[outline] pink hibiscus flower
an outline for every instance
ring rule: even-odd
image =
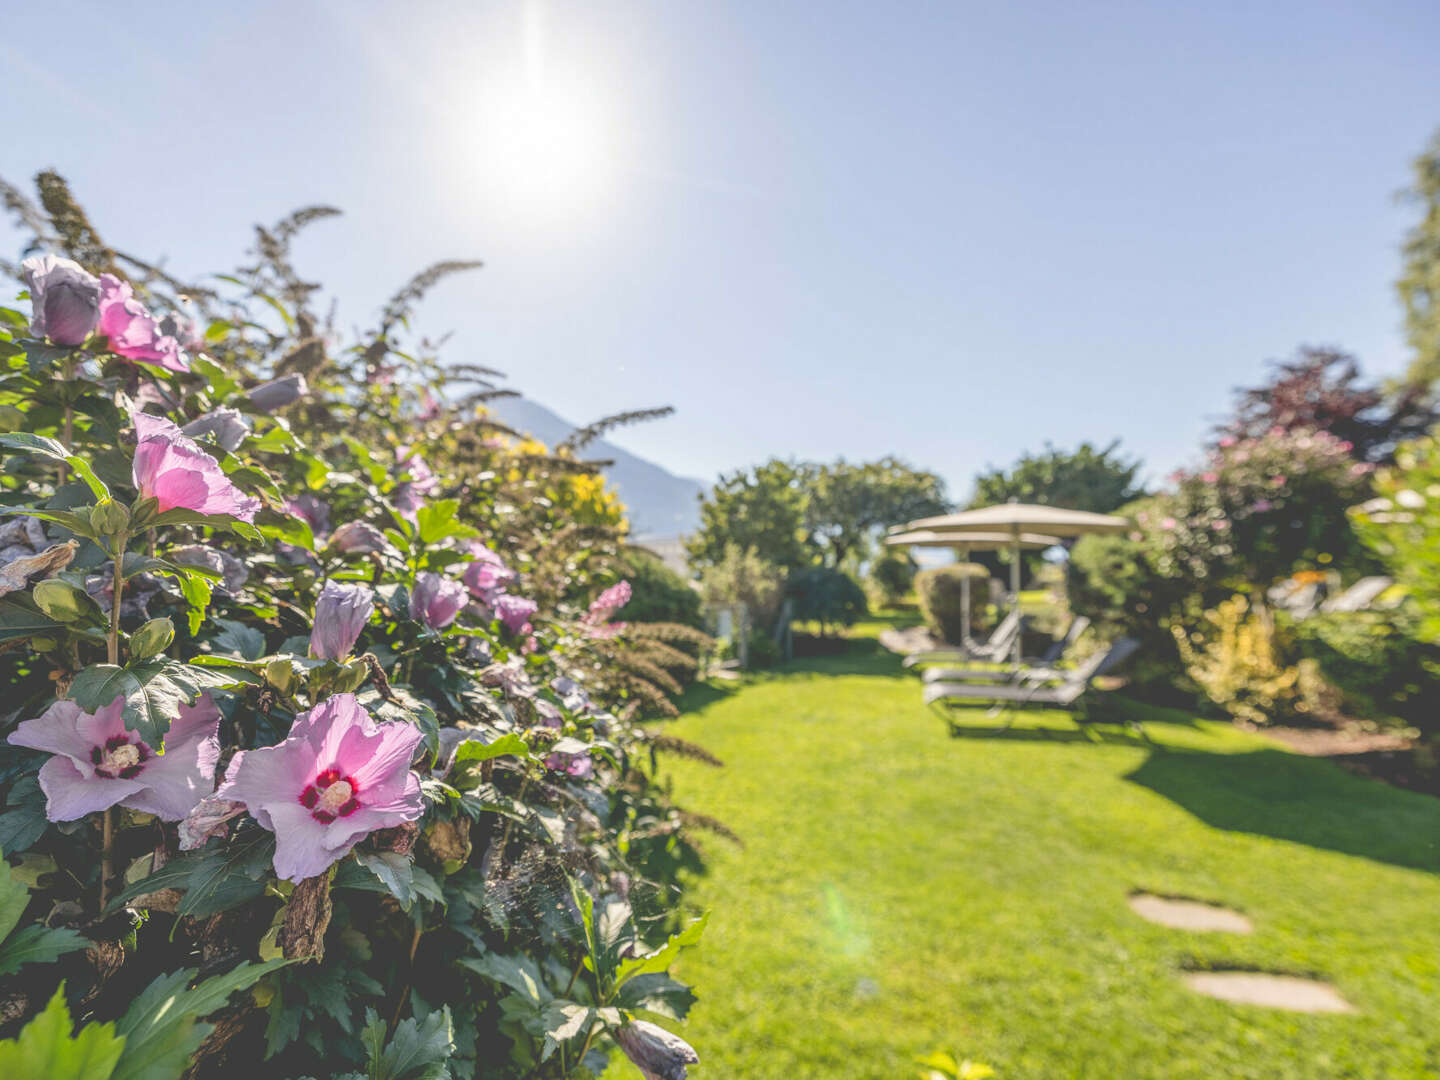
[[[419,728],[405,723],[377,724],[352,694],[340,694],[297,716],[289,735],[281,744],[236,753],[214,798],[242,802],[260,825],[276,834],[275,873],[283,879],[298,882],[324,872],[370,832],[418,820],[423,812],[419,778],[409,767],[423,736]]]
[[[191,369],[176,338],[163,333],[159,324],[139,300],[134,297],[131,285],[110,274],[101,274],[100,279],[99,328],[108,338],[111,351],[128,359],[148,362],[176,372],[187,372]]]
[[[216,461],[167,419],[143,413],[134,413],[132,417],[138,439],[133,465],[133,479],[142,496],[157,498],[160,512],[178,508],[214,515],[229,515],[246,522],[252,522],[261,505],[258,499],[243,495],[228,479]]]
[[[74,820],[118,804],[171,821],[183,819],[199,801],[211,793],[219,752],[218,728],[220,713],[207,694],[193,706],[181,706],[158,753],[123,724],[124,696],[119,696],[92,715],[70,700],[55,701],[40,717],[22,722],[8,738],[12,744],[50,752],[54,756],[39,770],[38,780],[47,800],[46,815],[52,821]]]

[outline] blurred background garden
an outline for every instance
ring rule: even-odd
[[[1440,1077],[1440,114],[1440,11],[1423,3],[1223,5],[693,5],[535,0],[401,5],[43,5],[5,13],[0,48],[15,86],[0,155],[0,685],[0,1066],[75,1080],[188,1077],[559,1078],[1407,1078]],[[409,800],[297,863],[291,838],[367,808],[367,755],[308,761],[299,830],[278,828],[242,769],[324,722],[407,742],[393,780]],[[216,747],[173,804],[138,781],[199,725]],[[100,731],[78,750],[42,727]]]

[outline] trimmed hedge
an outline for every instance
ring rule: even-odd
[[[916,575],[915,586],[921,612],[929,629],[947,643],[960,643],[963,639],[962,584],[966,577],[970,579],[972,631],[982,623],[990,597],[989,573],[985,567],[974,563],[958,563],[947,566],[923,571]]]

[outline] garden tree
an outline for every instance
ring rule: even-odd
[[[1137,459],[1127,460],[1118,453],[1119,439],[1100,450],[1087,441],[1072,452],[1061,450],[1047,443],[1044,451],[1038,454],[1026,453],[1008,470],[994,468],[978,476],[971,507],[976,508],[1012,500],[1110,514],[1143,493],[1135,482],[1142,463]]]
[[[809,565],[814,559],[805,542],[805,517],[809,474],[807,467],[773,458],[763,464],[722,476],[711,491],[701,498],[701,526],[687,544],[691,565],[697,568],[718,564],[725,558],[726,548],[734,544],[742,550],[753,549],[761,559],[787,570]]]
[[[741,605],[748,610],[751,624],[767,630],[774,619],[785,584],[786,574],[782,569],[762,559],[754,548],[742,549],[736,544],[729,544],[719,562],[702,570],[700,592],[708,606],[717,607]]]
[[[1273,363],[1271,377],[1262,385],[1237,390],[1234,416],[1216,429],[1221,441],[1259,438],[1272,431],[1320,430],[1350,444],[1357,461],[1386,461],[1399,443],[1425,433],[1438,419],[1431,394],[1417,383],[1404,383],[1389,390],[1362,381],[1356,358],[1334,349],[1302,347],[1292,359]]]
[[[786,596],[793,601],[795,619],[799,621],[814,621],[820,624],[822,638],[826,636],[831,625],[849,626],[866,614],[867,606],[863,590],[850,576],[839,570],[822,566],[813,566],[792,573],[786,584]]]
[[[948,508],[944,483],[936,474],[916,469],[892,456],[874,462],[851,464],[842,459],[831,464],[809,466],[808,499],[806,505],[806,523],[811,542],[820,553],[824,564],[833,568],[852,566],[869,556],[874,538],[888,526],[945,512]]]
[[[664,968],[702,929],[693,923],[665,942],[647,926],[679,926],[678,877],[698,864],[688,833],[704,823],[675,806],[658,781],[656,752],[704,753],[645,727],[696,660],[674,644],[704,644],[695,629],[624,621],[623,515],[578,444],[549,451],[488,420],[477,408],[498,390],[485,368],[443,367],[433,345],[409,339],[412,310],[431,285],[473,263],[437,263],[396,292],[373,329],[345,346],[289,257],[296,232],[336,211],[309,207],[258,233],[253,260],[212,288],[185,283],[107,246],[57,176],[44,175],[39,207],[11,186],[0,192],[27,235],[22,310],[0,306],[0,682],[8,693],[0,787],[0,850],[26,874],[0,873],[0,1000],[6,1002],[0,1060],[86,1063],[95,1077],[334,1076],[558,1078],[604,1072],[604,1047],[617,1048],[648,1072],[681,1076],[695,1052],[636,1013],[681,1016],[693,998]]]
[[[1424,152],[1413,162],[1413,185],[1403,194],[1421,210],[1421,218],[1407,233],[1402,249],[1404,261],[1402,274],[1396,284],[1404,308],[1407,336],[1415,354],[1404,379],[1406,383],[1433,390],[1440,379],[1440,132],[1437,132]]]

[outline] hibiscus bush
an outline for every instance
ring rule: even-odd
[[[106,246],[58,176],[41,175],[42,208],[7,186],[5,200],[32,237],[12,305],[0,309],[0,676],[7,688],[0,795],[0,1063],[64,1062],[77,1078],[213,1077],[263,1066],[273,1077],[556,1077],[596,1075],[616,1047],[650,1077],[681,1077],[697,1056],[672,1027],[695,998],[667,969],[704,925],[685,909],[676,882],[698,860],[691,827],[724,827],[676,808],[656,781],[658,753],[708,754],[657,729],[707,641],[690,626],[622,621],[630,587],[618,575],[624,515],[579,441],[549,450],[485,417],[498,373],[439,363],[435,344],[408,332],[415,303],[440,279],[474,264],[440,263],[408,282],[359,340],[346,341],[316,309],[318,289],[295,272],[290,244],[299,230],[336,212],[315,206],[261,230],[248,264],[210,283],[185,283]]]

